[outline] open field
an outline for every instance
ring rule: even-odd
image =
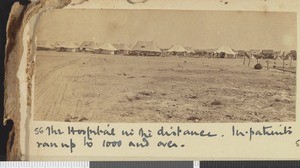
[[[273,69],[254,70],[253,66],[256,60],[252,61],[250,67],[243,65],[243,59],[218,59],[171,57],[143,57],[108,55],[98,55],[82,53],[61,53],[45,51],[46,52],[37,52],[34,97],[34,120],[94,122],[215,122],[260,122],[295,121],[296,81],[296,74],[287,72],[283,75],[281,71]],[[278,65],[283,61],[278,61]]]

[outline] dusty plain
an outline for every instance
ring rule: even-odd
[[[290,61],[286,61],[286,67],[290,71],[283,74],[282,71],[273,68],[275,62],[277,67],[282,66],[282,60],[269,60],[269,71],[266,67],[266,60],[258,60],[264,66],[264,70],[256,70],[253,67],[257,61],[252,59],[249,67],[247,59],[243,66],[243,59],[201,58],[191,58],[174,56],[168,57],[149,57],[114,55],[105,55],[85,53],[38,51],[36,58],[34,89],[34,120],[80,122],[149,123],[161,122],[166,123],[194,123],[199,122],[203,123],[224,122],[282,122],[295,121],[296,91],[296,61],[290,67]]]

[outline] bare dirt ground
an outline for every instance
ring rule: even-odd
[[[177,122],[181,123],[190,122],[260,122],[295,121],[296,81],[296,73],[283,73],[279,70],[271,69],[258,70],[252,69],[257,60],[252,61],[250,67],[243,65],[243,59],[184,58],[180,57],[146,57],[107,55],[100,55],[81,53],[61,53],[45,51],[37,51],[34,97],[34,120],[97,122]],[[278,61],[278,65],[283,61]]]

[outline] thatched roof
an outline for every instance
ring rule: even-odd
[[[158,48],[156,44],[152,41],[138,41],[134,47],[131,49],[134,51],[141,51],[156,52],[161,52],[160,48]]]

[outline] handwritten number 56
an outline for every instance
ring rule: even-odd
[[[35,130],[35,135],[42,134],[43,134],[44,131],[42,127],[39,127],[35,128],[34,132]]]

